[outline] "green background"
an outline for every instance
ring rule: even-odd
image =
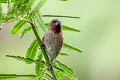
[[[81,32],[80,33],[67,31],[63,31],[64,38],[64,42],[68,43],[83,50],[83,53],[81,54],[77,52],[68,50],[61,50],[65,52],[65,51],[69,53],[71,55],[68,57],[63,56],[59,56],[56,58],[60,60],[64,63],[70,66],[74,69],[76,74],[79,78],[79,80],[120,80],[120,58],[119,60],[120,54],[120,4],[120,0],[69,0],[65,2],[64,2],[57,0],[48,0],[47,2],[41,10],[42,14],[51,14],[62,15],[77,16],[81,17],[78,19],[58,18],[63,22],[61,23],[81,30]],[[27,33],[21,40],[19,33],[17,36],[13,36],[9,34],[9,30],[14,23],[15,22],[8,24],[0,31],[0,73],[3,74],[7,73],[12,74],[16,73],[17,74],[33,74],[34,72],[34,64],[32,64],[28,65],[23,62],[15,60],[15,59],[4,57],[8,54],[13,55],[25,56],[26,49],[28,48],[32,40],[35,39],[34,35],[31,33]],[[11,79],[14,80],[21,80],[19,79],[26,80],[34,80],[30,78],[18,78],[16,79]],[[43,18],[45,22],[49,22],[54,18]]]

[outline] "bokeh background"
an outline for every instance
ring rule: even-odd
[[[67,52],[71,55],[68,57],[62,56],[58,56],[57,60],[58,59],[64,63],[70,66],[74,69],[76,74],[79,78],[79,80],[120,80],[120,28],[120,0],[69,0],[65,2],[64,2],[57,0],[48,0],[44,7],[41,10],[42,14],[53,14],[74,16],[78,16],[81,18],[79,19],[58,18],[62,21],[62,24],[64,24],[74,28],[80,29],[81,31],[80,33],[67,31],[63,31],[64,37],[64,42],[68,43],[83,50],[83,53],[81,54],[77,52],[68,50],[61,50]],[[12,74],[16,73],[17,74],[33,74],[34,72],[34,64],[32,64],[28,65],[23,62],[15,60],[15,59],[4,57],[8,54],[12,55],[25,56],[26,49],[28,48],[32,40],[35,39],[34,35],[31,33],[27,33],[21,40],[19,34],[16,36],[12,36],[9,32],[10,29],[15,22],[13,22],[4,26],[0,32],[0,74],[5,74],[7,73]],[[30,78],[18,78],[16,79],[11,79],[14,80],[18,80],[22,79],[23,80],[34,80]],[[54,18],[43,18],[45,22],[49,22]]]

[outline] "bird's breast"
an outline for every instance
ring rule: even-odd
[[[44,38],[44,43],[46,51],[49,55],[51,59],[55,59],[59,52],[62,46],[62,33],[57,34],[56,35],[53,31],[49,30],[45,33]]]

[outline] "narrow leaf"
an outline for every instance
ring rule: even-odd
[[[64,74],[72,80],[78,80],[75,76],[75,74],[72,74],[64,70],[65,71],[62,71]]]
[[[65,30],[71,31],[80,32],[80,30],[73,28],[69,27],[65,25],[62,25],[62,29]],[[49,23],[45,23],[45,24],[48,28]]]
[[[15,59],[18,60],[26,62],[30,62],[33,63],[31,62],[40,63],[38,61],[34,61],[33,59],[26,58],[19,56],[10,55],[6,55],[6,57],[10,57]]]
[[[39,11],[38,11],[34,17],[34,20],[37,26],[41,28],[44,32],[46,31],[46,27],[41,17],[41,15]]]
[[[30,27],[25,28],[22,32],[21,30],[21,34],[23,35],[28,32],[30,32],[32,29],[31,25]]]
[[[59,53],[59,55],[68,56],[70,55],[66,53]]]
[[[65,43],[63,43],[63,47],[66,48],[77,51],[77,52],[82,53],[82,50],[81,50],[70,45]]]
[[[33,16],[44,4],[47,0],[39,0],[38,4],[36,5],[35,6],[32,10],[30,15]]]
[[[2,24],[4,23],[5,15],[2,8],[2,4],[0,4],[0,24]],[[1,25],[0,26],[1,28]]]
[[[7,0],[0,0],[0,3],[7,3],[9,1]]]
[[[78,80],[74,75],[72,68],[71,68],[60,62],[56,60],[55,59],[54,66],[57,70],[61,72],[66,76],[70,78],[72,80]],[[62,76],[64,75],[59,75]]]
[[[56,70],[56,72],[55,72],[58,79],[60,79],[65,75],[60,71]]]
[[[33,62],[37,64],[41,64],[39,63],[45,64],[45,62],[43,61],[39,62],[38,60],[34,60],[29,58],[25,58],[20,56],[9,55],[6,55],[6,57],[14,58],[14,59],[26,62],[32,62],[33,64]]]
[[[37,61],[39,61],[39,65],[37,62],[35,65],[35,72],[36,76],[38,76],[39,77],[43,71],[45,67],[45,64],[42,63],[42,56],[43,58],[42,53],[40,50],[38,57],[37,55]]]
[[[11,2],[15,2],[15,0],[11,0]]]
[[[41,77],[42,80],[49,80],[45,77]]]
[[[36,78],[36,75],[29,74],[27,75],[23,75],[11,74],[0,74],[0,79],[8,79],[21,77],[27,77]]]
[[[27,22],[22,20],[19,20],[12,28],[10,31],[11,34],[16,35],[22,28]]]
[[[69,27],[65,25],[62,25],[63,30],[74,31],[76,32],[80,32],[80,30]]]
[[[61,68],[67,71],[67,72],[74,73],[73,69],[64,64],[57,60],[55,60],[54,64],[57,65]]]
[[[34,59],[36,55],[38,48],[38,44],[37,40],[34,40],[31,44],[26,53],[26,58]],[[32,62],[25,62],[29,64]]]
[[[48,73],[46,72],[45,74],[52,80],[54,80],[52,76]]]
[[[67,0],[60,0],[63,1],[69,1]]]

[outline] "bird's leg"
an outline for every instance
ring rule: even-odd
[[[53,61],[51,61],[49,68],[48,66],[48,71],[52,71],[53,69]]]

